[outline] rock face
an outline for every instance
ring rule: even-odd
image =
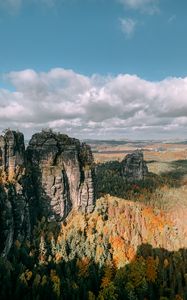
[[[9,180],[19,175],[22,171],[25,166],[25,152],[24,137],[22,133],[9,130],[7,130],[4,136],[0,136],[0,166],[1,172],[3,172],[7,175]]]
[[[130,154],[129,153],[121,163],[122,169],[122,174],[125,178],[127,182],[132,182],[140,180],[143,180],[148,174],[148,169],[146,163],[143,158],[143,153],[140,151],[138,150]]]
[[[67,217],[71,210],[81,211],[85,213],[92,212],[95,205],[95,174],[93,158],[90,147],[76,139],[71,138],[66,135],[54,133],[51,131],[44,131],[33,135],[26,150],[25,149],[23,133],[7,130],[4,135],[0,136],[0,242],[0,252],[3,256],[7,255],[13,243],[17,239],[21,241],[30,237],[31,230],[37,219],[45,216],[48,221],[62,221]],[[148,171],[141,152],[135,152],[124,159],[122,163],[122,172],[127,181],[136,181],[144,178]]]
[[[72,209],[79,210],[86,212],[90,212],[93,210],[95,198],[94,196],[93,177],[93,158],[90,148],[86,145],[81,143],[76,139],[69,138],[68,136],[60,134],[55,134],[49,131],[33,135],[26,152],[28,170],[31,175],[31,180],[43,215],[47,216],[51,219],[61,220],[65,218]]]
[[[23,134],[8,129],[3,136],[0,136],[0,239],[1,243],[0,248],[0,253],[5,256],[9,251],[14,241],[17,239],[21,241],[30,236],[30,232],[32,227],[38,218],[44,216],[49,220],[61,221],[67,216],[72,209],[84,212],[92,212],[95,202],[93,173],[94,174],[92,153],[89,146],[65,135],[60,134],[56,134],[50,131],[44,131],[33,136],[26,151],[25,150]]]
[[[11,247],[13,242],[17,239],[22,240],[30,236],[30,225],[29,208],[27,199],[25,191],[23,187],[24,186],[25,162],[25,152],[24,139],[23,134],[8,130],[4,136],[0,136],[0,205],[0,239],[1,243],[0,248],[0,252],[4,256],[8,253]]]

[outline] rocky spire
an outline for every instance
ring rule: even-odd
[[[32,180],[43,214],[52,219],[61,220],[67,216],[72,209],[87,212],[92,210],[95,202],[93,183],[93,157],[90,149],[87,145],[79,143],[79,140],[71,138],[66,135],[53,133],[52,131],[45,131],[33,135],[26,152],[28,171],[32,172]]]
[[[143,180],[148,174],[148,169],[143,157],[143,152],[139,150],[138,150],[134,152],[130,154],[129,154],[125,157],[121,163],[122,167],[122,173],[125,178],[127,182],[134,182],[139,180]]]

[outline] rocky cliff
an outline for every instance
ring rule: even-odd
[[[69,138],[68,136],[61,134],[57,134],[49,131],[35,134],[30,141],[26,152],[28,176],[30,177],[31,184],[34,188],[35,195],[35,202],[37,202],[40,208],[40,213],[52,219],[61,220],[67,216],[72,209],[79,210],[86,212],[91,212],[93,209],[95,199],[94,195],[93,172],[93,158],[90,148],[86,144],[82,144],[76,139]]]
[[[56,134],[50,131],[45,131],[33,135],[26,151],[25,149],[23,133],[7,130],[5,134],[0,137],[0,230],[0,234],[1,244],[0,251],[4,256],[8,253],[14,240],[18,239],[22,241],[30,236],[30,229],[39,217],[45,216],[49,220],[61,221],[66,217],[71,210],[79,210],[83,212],[92,212],[95,203],[94,188],[94,179],[93,158],[89,146],[65,135],[60,134]]]
[[[25,149],[23,133],[7,130],[4,135],[0,136],[0,237],[1,242],[0,251],[5,256],[9,251],[13,242],[17,239],[21,241],[30,237],[32,227],[38,219],[44,217],[49,221],[63,221],[71,211],[80,211],[84,213],[89,213],[93,211],[95,203],[95,173],[93,157],[90,147],[78,140],[59,133],[55,133],[49,130],[34,134],[31,139],[26,150]],[[136,152],[127,156],[120,164],[120,178],[125,178],[125,182],[129,182],[144,179],[148,171],[141,152]]]
[[[0,167],[2,175],[4,175],[9,181],[14,178],[17,179],[17,175],[18,177],[22,172],[25,166],[25,152],[24,137],[22,133],[9,130],[7,130],[4,136],[2,134],[0,137]]]
[[[25,238],[30,236],[30,228],[31,226],[30,221],[29,206],[25,188],[24,189],[25,166],[25,152],[24,139],[23,134],[13,131],[8,130],[4,136],[0,136],[0,239],[1,243],[0,248],[0,253],[6,255],[9,251],[11,247],[14,240],[18,239],[21,241]]]
[[[121,164],[122,170],[122,174],[128,183],[129,182],[130,182],[142,180],[148,175],[148,169],[143,157],[143,152],[142,152],[138,150],[134,152],[130,154],[129,154],[122,160]]]

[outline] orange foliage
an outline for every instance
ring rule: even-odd
[[[127,251],[127,257],[129,261],[132,261],[134,259],[136,254],[135,249],[131,246],[130,245]]]
[[[116,249],[120,249],[124,247],[124,240],[119,236],[112,236],[109,238],[109,242],[111,243],[113,249],[118,250]]]
[[[89,276],[89,269],[90,259],[88,257],[85,257],[76,261],[78,262],[76,264],[79,270],[79,274],[78,272],[79,277],[83,277],[85,278]]]
[[[156,260],[152,257],[151,256],[147,258],[146,261],[146,275],[148,282],[155,282],[157,277],[157,265]]]
[[[62,254],[63,253],[57,252],[55,254],[55,261],[57,262],[61,261],[63,257]]]

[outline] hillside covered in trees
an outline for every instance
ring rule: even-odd
[[[73,212],[61,226],[57,226],[57,222],[49,223],[43,217],[34,228],[32,242],[26,241],[21,244],[17,239],[7,259],[0,259],[0,299],[7,299],[110,299],[179,299],[187,299],[187,252],[182,246],[184,242],[180,234],[176,230],[175,225],[168,215],[157,209],[153,209],[144,205],[109,196],[105,196],[97,201],[94,211],[90,214]]]
[[[95,166],[90,147],[66,136],[49,131],[34,135],[26,151],[24,146],[23,135],[15,132],[8,132],[0,139],[0,181],[0,237],[1,241],[0,274],[0,299],[17,299],[96,300],[187,300],[187,214],[186,201],[184,196],[186,192],[186,182],[181,179],[186,170],[180,167],[180,161],[177,165],[177,172],[159,175],[150,173],[143,158],[143,154],[138,151],[128,156],[121,162],[109,162]]]

